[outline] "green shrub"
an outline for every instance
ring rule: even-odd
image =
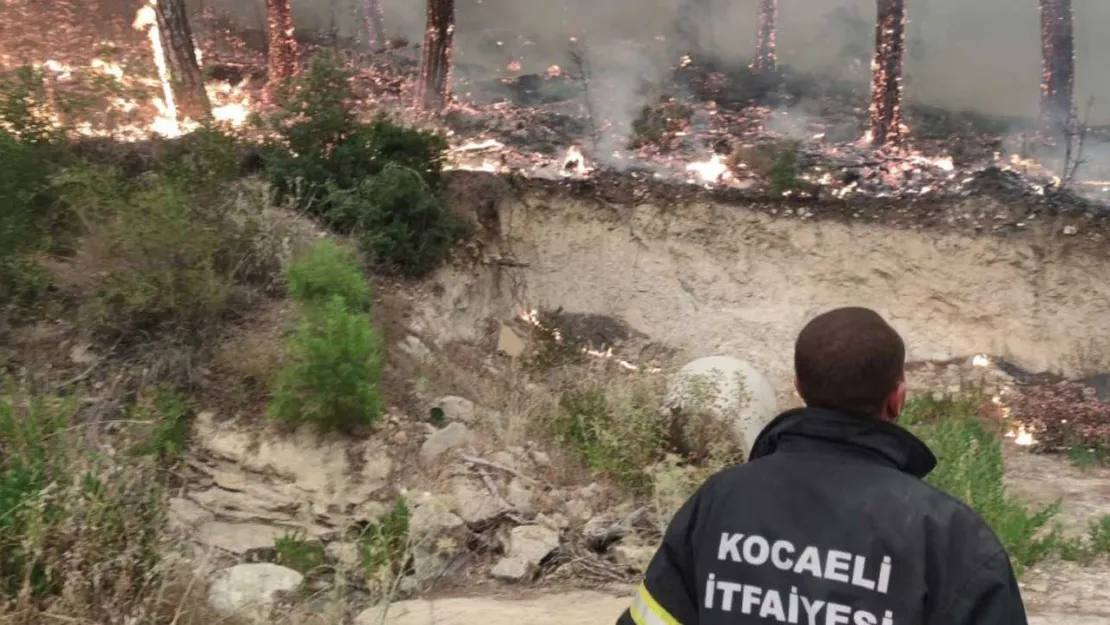
[[[265,121],[267,128],[276,132],[280,139],[266,145],[264,161],[267,175],[279,203],[291,197],[297,206],[329,219],[330,206],[325,190],[328,185],[341,189],[351,189],[365,177],[376,175],[389,163],[398,163],[418,172],[430,186],[438,185],[446,143],[442,136],[396,125],[383,115],[368,123],[360,122],[352,108],[356,98],[350,84],[352,74],[334,60],[322,57],[282,94],[279,113]],[[341,229],[346,225],[340,218],[332,225]]]
[[[324,565],[326,552],[323,544],[318,540],[308,540],[302,529],[293,533],[280,536],[275,541],[276,563],[287,567],[306,575],[318,570]]]
[[[166,388],[151,388],[142,390],[139,394],[136,404],[128,410],[130,420],[136,423],[148,424],[148,434],[145,440],[138,443],[135,449],[138,454],[150,455],[166,460],[175,460],[184,452],[189,434],[188,409],[185,398],[180,394]]]
[[[306,307],[304,321],[288,343],[288,361],[279,373],[272,393],[270,412],[273,417],[294,425],[311,423],[324,430],[349,430],[357,426],[374,424],[381,415],[383,399],[378,387],[383,368],[382,338],[371,322],[367,314],[350,310],[342,296],[336,295],[321,307]]]
[[[370,287],[353,252],[347,248],[341,247],[330,239],[322,239],[305,252],[290,267],[288,274],[289,291],[291,296],[302,305],[318,306],[327,302],[334,297],[340,297],[348,308],[355,311],[367,311],[370,304]]]
[[[435,270],[457,241],[468,233],[466,222],[459,218],[436,196],[417,172],[405,166],[390,162],[379,174],[364,179],[352,189],[346,191],[333,186],[328,196],[334,218],[357,233],[363,246],[371,252],[379,264],[410,277],[422,277]]]
[[[406,501],[402,498],[398,498],[393,509],[376,523],[367,526],[358,543],[361,561],[365,575],[368,580],[381,580],[385,576],[398,574],[405,565],[409,554],[409,526],[410,512]]]
[[[26,66],[0,76],[0,161],[3,165],[0,169],[0,302],[23,303],[46,285],[46,276],[32,260],[33,254],[49,247],[52,233],[61,223],[50,181],[63,155],[64,136],[58,129],[45,103],[47,99],[42,74]]]
[[[88,308],[93,326],[111,337],[135,332],[150,333],[166,328],[186,334],[195,334],[210,327],[230,310],[229,294],[233,281],[227,265],[220,262],[220,255],[232,242],[231,225],[195,203],[194,198],[184,187],[157,176],[131,183],[122,181],[113,170],[90,171],[92,176],[116,182],[97,189],[73,178],[77,185],[66,190],[74,203],[85,202],[102,220],[98,224],[114,258],[107,260],[112,266]]]
[[[239,178],[239,140],[234,136],[215,126],[208,125],[193,131],[176,141],[168,144],[166,152],[161,155],[155,165],[155,169],[171,180],[190,190],[195,195],[212,197],[225,192],[225,186]]]
[[[21,300],[43,286],[43,277],[30,258],[31,254],[43,248],[48,242],[47,224],[48,212],[52,210],[49,188],[50,167],[33,146],[17,141],[15,137],[0,131],[0,194],[0,288],[0,303]]]
[[[629,488],[640,490],[650,485],[650,479],[644,469],[661,460],[668,450],[669,421],[659,411],[658,397],[646,386],[637,386],[623,393],[597,387],[569,390],[561,395],[553,424],[556,435],[578,455],[591,471],[608,477]]]
[[[85,622],[113,622],[112,616],[130,612],[143,595],[149,595],[158,578],[158,544],[164,530],[166,515],[165,499],[155,467],[149,458],[122,454],[115,455],[103,453],[91,444],[87,426],[76,418],[80,403],[73,398],[28,396],[19,389],[10,387],[0,398],[0,540],[0,592],[10,599],[25,593],[20,609],[32,612],[49,606],[52,611],[73,615]],[[120,440],[127,440],[125,429]]]

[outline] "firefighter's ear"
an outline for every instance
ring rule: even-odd
[[[895,388],[888,396],[883,408],[881,416],[881,420],[891,423],[896,423],[904,407],[907,393],[907,386],[904,380],[900,380]]]

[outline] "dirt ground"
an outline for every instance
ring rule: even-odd
[[[612,625],[629,603],[628,594],[575,591],[528,596],[506,595],[407,601],[391,606],[384,623],[391,625],[467,625],[478,622],[488,625]],[[1048,561],[1026,572],[1021,583],[1031,625],[1100,625],[1110,621],[1110,559],[1104,558],[1088,567],[1060,561]],[[1015,491],[1034,502],[1047,504],[1061,498],[1063,503],[1059,520],[1067,530],[1075,531],[1086,527],[1088,521],[1110,513],[1110,469],[1077,469],[1063,459],[1033,455],[1015,446],[1007,448],[1008,478]],[[356,623],[366,625],[379,622],[368,613]]]

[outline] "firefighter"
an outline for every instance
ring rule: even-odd
[[[618,625],[726,625],[777,623],[820,625],[1027,625],[1024,607],[1008,555],[993,532],[975,511],[922,481],[937,463],[927,446],[896,423],[906,398],[904,342],[897,332],[872,310],[852,307],[833,310],[816,317],[800,332],[795,345],[795,386],[806,407],[781,414],[762,430],[746,463],[711,476],[675,515],[629,609],[618,619]]]

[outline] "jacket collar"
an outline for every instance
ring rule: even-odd
[[[937,465],[936,457],[922,441],[902,427],[875,419],[848,415],[818,408],[802,408],[783,413],[770,422],[758,436],[750,454],[751,461],[781,451],[837,453],[871,458],[919,478],[924,478]]]

